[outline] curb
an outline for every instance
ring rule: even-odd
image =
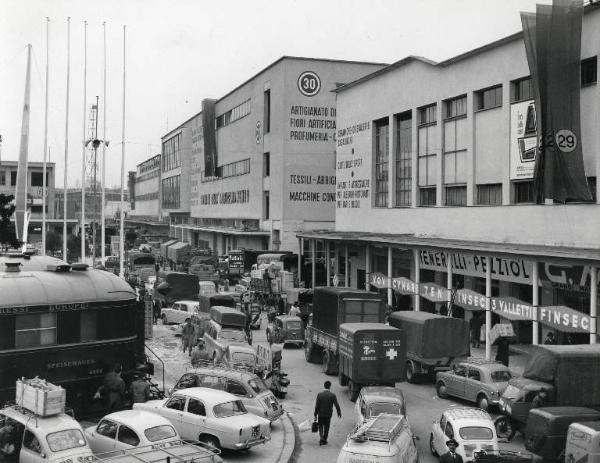
[[[281,451],[276,461],[279,463],[287,463],[293,461],[295,453],[297,440],[297,427],[287,411],[281,418],[281,423],[283,424],[284,440]]]

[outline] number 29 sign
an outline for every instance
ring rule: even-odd
[[[321,86],[321,82],[319,76],[315,72],[311,71],[306,71],[299,75],[298,82],[298,88],[301,93],[306,96],[309,97],[315,96],[320,90]]]

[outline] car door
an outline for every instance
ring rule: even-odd
[[[467,378],[465,382],[465,386],[464,393],[463,397],[467,400],[474,402],[477,400],[477,395],[481,388],[481,384],[482,374],[483,374],[479,368],[470,366],[468,369],[468,373]]]
[[[227,379],[226,392],[233,394],[239,398],[249,412],[259,416],[264,416],[264,409],[262,406],[259,408],[256,403],[255,399],[251,399],[248,395],[248,392],[242,383],[239,381],[231,379]]]
[[[189,398],[186,410],[182,417],[182,428],[185,435],[191,437],[184,437],[187,439],[199,440],[199,436],[206,431],[206,407],[204,402],[198,399],[193,398]]]
[[[116,437],[118,428],[118,424],[112,420],[102,419],[92,434],[92,438],[90,439],[90,445],[94,453],[104,453],[114,451],[116,444]]]
[[[140,443],[140,438],[134,430],[129,427],[125,425],[120,425],[118,431],[116,443],[115,448],[117,450],[122,450],[129,449],[133,447],[137,447]]]
[[[24,433],[23,442],[19,457],[19,463],[40,463],[46,460],[44,453],[49,456],[49,452],[43,446],[44,441],[40,436],[36,436],[30,429],[26,429]]]
[[[191,437],[183,433],[182,420],[184,412],[186,400],[185,396],[175,395],[169,399],[159,411],[161,415],[168,419],[178,432],[183,439],[194,439],[198,436]]]
[[[178,308],[179,304],[175,303],[170,307],[169,307],[162,309],[162,313],[166,316],[166,323],[173,323],[174,321],[174,312],[179,309]]]
[[[444,438],[444,430],[446,426],[446,418],[444,414],[442,414],[439,420],[434,423],[433,430],[433,440],[436,451],[439,455],[441,455],[446,452],[445,447],[446,449],[445,442],[448,440]]]
[[[464,384],[466,379],[467,367],[463,365],[458,365],[448,377],[450,380],[447,386],[448,394],[459,397],[462,397],[464,393]]]

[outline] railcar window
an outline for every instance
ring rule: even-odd
[[[16,317],[15,330],[15,347],[20,348],[44,345],[51,345],[56,344],[56,314],[32,314],[28,315],[21,315]]]

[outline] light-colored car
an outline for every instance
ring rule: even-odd
[[[402,391],[398,388],[386,386],[369,386],[361,388],[359,395],[354,408],[355,425],[360,425],[366,420],[377,416],[382,413],[406,416],[406,405]]]
[[[178,432],[182,439],[198,441],[219,449],[224,448],[236,450],[245,450],[270,440],[270,424],[268,420],[249,413],[240,399],[234,395],[223,391],[199,387],[177,390],[169,399],[151,401],[144,403],[137,403],[132,407],[136,410],[144,410],[156,413],[168,419]]]
[[[244,369],[253,372],[257,369],[257,356],[253,347],[247,344],[237,343],[231,343],[226,347],[221,360],[224,365],[230,368]]]
[[[486,411],[492,406],[497,406],[502,395],[512,377],[511,371],[501,363],[475,358],[470,358],[465,361],[460,362],[450,371],[438,372],[436,376],[436,388],[438,396],[442,398],[452,396],[476,403],[479,408]]]
[[[139,410],[125,410],[107,415],[96,425],[86,428],[85,433],[92,451],[96,454],[104,454],[115,451],[158,444],[163,444],[173,441],[179,441],[180,437],[175,429],[167,419],[157,414]]]
[[[215,363],[221,362],[227,347],[230,343],[245,344],[249,345],[247,341],[247,335],[243,329],[236,327],[224,327],[212,320],[210,320],[206,326],[203,338],[205,343],[205,347],[209,355],[209,357]]]
[[[38,416],[22,408],[14,406],[8,406],[0,410],[0,429],[10,424],[13,428],[12,436],[15,438],[15,442],[4,445],[0,452],[0,461],[18,461],[22,463],[41,463],[64,462],[69,460],[73,462],[86,463],[94,461],[94,457],[85,437],[83,430],[78,422],[70,416],[63,413],[46,417]]]
[[[171,393],[178,390],[193,387],[204,387],[229,392],[242,401],[245,407],[249,412],[274,422],[284,413],[283,408],[261,378],[250,372],[227,368],[206,366],[197,368],[185,373],[176,384]]]
[[[498,451],[498,440],[493,420],[487,412],[477,408],[461,408],[450,408],[443,412],[440,418],[433,422],[432,431],[430,435],[430,451],[436,457],[449,451],[446,442],[450,439],[456,440],[459,445],[455,453],[460,454],[465,462],[474,461],[474,452],[483,451]]]
[[[161,317],[164,325],[172,323],[179,324],[184,323],[187,318],[191,318],[194,313],[198,312],[199,308],[199,305],[197,301],[187,300],[176,301],[170,308],[163,308],[161,312]]]
[[[401,415],[384,413],[369,419],[357,427],[349,435],[337,458],[337,463],[418,463],[419,459],[412,432],[405,416]]]

